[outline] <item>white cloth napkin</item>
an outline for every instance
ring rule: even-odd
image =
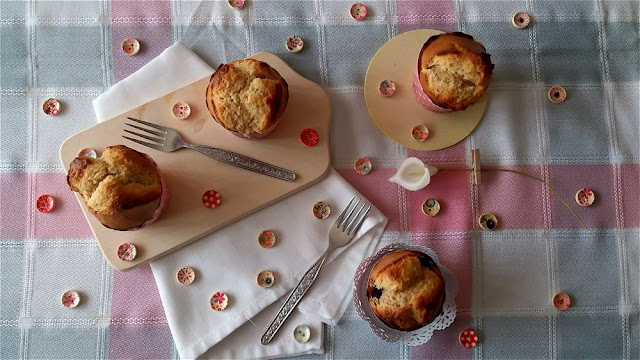
[[[181,358],[207,357],[224,358],[270,358],[323,352],[323,334],[321,322],[336,326],[350,301],[353,277],[359,263],[375,249],[388,219],[376,209],[372,209],[359,232],[347,247],[334,251],[311,289],[274,340],[267,347],[260,343],[260,336],[279,308],[282,299],[297,283],[307,269],[328,246],[328,230],[352,196],[363,197],[332,169],[326,178],[314,185],[151,263],[169,326]],[[108,119],[212,74],[214,70],[191,51],[178,42],[165,50],[162,54],[94,100],[94,108],[99,121]],[[197,280],[189,286],[181,286],[175,279],[177,269],[189,265],[196,270]],[[223,290],[229,297],[229,305],[223,312],[214,312],[209,305],[210,295]],[[311,209],[314,203],[321,200],[328,202],[333,211],[327,220],[318,220],[312,214]],[[274,231],[277,237],[276,245],[269,249],[262,249],[256,240],[259,232],[266,229]],[[312,330],[311,340],[304,344],[295,343],[292,330],[299,324],[307,324]],[[256,282],[257,274],[263,270],[270,270],[275,273],[276,283],[270,289],[261,289]]]

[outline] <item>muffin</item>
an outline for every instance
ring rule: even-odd
[[[117,230],[133,230],[149,224],[158,218],[166,206],[168,199],[169,191],[155,162],[147,155],[122,145],[108,146],[99,158],[77,157],[71,163],[67,177],[67,181],[71,189],[81,195],[89,211],[106,227]]]
[[[383,257],[373,268],[368,279],[367,294],[369,303],[373,311],[379,319],[389,326],[398,330],[409,331],[417,329],[431,323],[442,311],[445,295],[445,284],[440,270],[432,258],[425,254],[417,251],[402,250],[391,253]]]
[[[482,97],[490,83],[494,66],[491,62],[490,56],[483,45],[474,40],[472,36],[459,32],[435,35],[428,39],[423,46],[420,52],[417,65],[417,71],[414,77],[414,88],[418,100],[428,109],[441,112],[463,110],[476,102]],[[422,90],[427,99],[420,99],[418,89]],[[437,108],[430,106],[429,101]]]
[[[247,138],[259,138],[265,136],[274,129],[286,108],[289,96],[287,83],[278,72],[266,63],[251,58],[220,65],[210,79],[206,92],[206,102],[208,110],[213,117],[221,126],[237,135]]]

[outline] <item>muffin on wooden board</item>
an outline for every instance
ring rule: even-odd
[[[278,72],[266,63],[253,59],[236,60],[228,64],[221,64],[211,78],[206,93],[206,102],[209,112],[220,125],[235,134],[248,138],[258,138],[266,135],[274,129],[287,106],[289,95],[287,83]]]
[[[155,162],[147,155],[122,145],[108,146],[99,158],[84,157],[77,157],[71,163],[67,177],[67,181],[71,189],[81,195],[89,211],[106,227],[117,230],[132,230],[151,223],[158,218],[166,206],[168,199],[169,191]]]
[[[491,62],[490,56],[483,45],[474,40],[472,36],[459,32],[434,35],[426,41],[420,52],[417,67],[419,81],[424,92],[431,100],[436,105],[446,109],[457,110],[463,110],[479,100],[485,92],[490,82],[494,66]]]
[[[417,251],[402,250],[391,253],[383,257],[374,267],[369,276],[367,290],[367,295],[371,308],[378,318],[390,327],[398,330],[409,331],[417,329],[430,323],[441,313],[445,297],[445,283],[439,268],[432,258],[425,254]]]

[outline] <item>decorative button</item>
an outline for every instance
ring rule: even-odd
[[[55,198],[52,196],[48,195],[44,194],[46,195],[42,195],[37,199],[36,204],[38,210],[42,213],[47,213],[51,211],[55,208]]]
[[[576,193],[575,198],[576,202],[581,206],[583,207],[587,207],[592,205],[595,199],[595,195],[593,191],[587,188],[582,188]]]
[[[370,160],[365,157],[361,157],[363,158],[358,158],[354,164],[354,171],[360,175],[365,175],[369,174],[372,168],[372,164]]]
[[[412,128],[411,133],[414,140],[422,142],[428,139],[430,133],[428,129],[425,125],[417,125]]]
[[[380,83],[379,88],[379,92],[385,97],[390,97],[394,95],[396,91],[396,85],[393,81],[389,80],[384,80]]]
[[[530,15],[525,12],[519,12],[515,14],[514,13],[512,20],[513,25],[518,28],[523,29],[527,27],[529,25],[530,21]]]
[[[359,21],[365,19],[367,14],[367,9],[365,5],[361,3],[355,3],[351,6],[350,10],[350,14],[352,18]]]
[[[69,309],[74,308],[79,304],[81,299],[79,293],[74,290],[70,290],[63,293],[61,301],[62,301],[62,305]]]
[[[172,107],[172,112],[173,116],[177,119],[183,120],[189,117],[191,112],[191,108],[190,107],[187,103],[183,102],[176,102]]]
[[[138,40],[134,38],[126,38],[122,43],[122,50],[126,55],[131,56],[135,55],[139,52],[140,48],[140,44]]]
[[[177,276],[177,280],[180,284],[184,285],[188,285],[192,283],[195,279],[196,275],[194,269],[190,267],[184,267],[180,269],[179,269],[176,276]]]
[[[566,310],[571,306],[571,302],[570,297],[566,292],[558,292],[553,296],[552,301],[553,306],[558,310],[562,311]]]
[[[554,86],[549,89],[548,94],[548,98],[551,102],[556,103],[561,103],[565,101],[567,96],[566,90],[563,87],[559,86]]]
[[[462,346],[466,348],[472,348],[478,345],[478,337],[476,332],[472,329],[466,329],[461,332],[459,336],[459,341]]]
[[[217,311],[221,311],[225,309],[228,305],[228,296],[223,292],[217,292],[211,297],[210,301],[210,305],[213,310]]]
[[[118,257],[123,261],[133,261],[135,258],[137,254],[137,248],[132,244],[128,243],[124,243],[119,246],[119,247],[117,251]]]
[[[97,152],[94,150],[90,148],[86,148],[84,149],[83,149],[79,152],[78,157],[85,157],[97,158]]]
[[[42,107],[43,108],[43,112],[47,115],[53,116],[57,115],[60,111],[61,109],[61,105],[60,103],[57,99],[51,98],[44,100]]]
[[[203,194],[202,198],[202,202],[204,206],[211,209],[215,209],[221,205],[221,199],[220,195],[217,191],[213,190],[208,190]]]
[[[274,275],[271,271],[265,270],[261,272],[260,272],[257,277],[257,282],[260,287],[265,288],[270,288],[274,283],[275,279]]]
[[[306,325],[298,325],[294,330],[294,339],[299,343],[304,343],[308,342],[309,339],[311,334],[310,328]]]
[[[319,139],[319,135],[317,131],[313,129],[309,128],[307,128],[302,131],[300,135],[300,138],[303,144],[307,146],[314,146],[318,143]]]
[[[260,245],[264,248],[270,248],[274,246],[276,242],[276,237],[274,233],[272,231],[268,230],[263,230],[258,237],[258,241]]]
[[[495,215],[490,213],[485,213],[480,216],[478,222],[480,227],[485,230],[492,230],[496,228],[498,224],[498,221]]]
[[[422,205],[422,211],[424,214],[432,217],[437,215],[438,214],[440,210],[440,206],[439,202],[435,199],[434,198],[430,198],[425,201]]]
[[[297,53],[301,51],[303,49],[304,45],[304,41],[298,36],[292,36],[287,39],[287,40],[285,44],[288,51],[293,53]]]
[[[316,218],[322,220],[328,218],[330,214],[330,209],[329,204],[323,201],[319,201],[321,202],[316,203],[313,208],[313,213]]]
[[[242,9],[245,5],[245,0],[228,0],[228,3],[232,8],[237,9]]]

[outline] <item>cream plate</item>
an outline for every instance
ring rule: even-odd
[[[456,111],[448,113],[435,113],[424,108],[414,97],[412,85],[412,76],[416,70],[418,57],[420,50],[429,37],[443,32],[438,30],[428,29],[419,29],[400,34],[389,41],[381,47],[371,60],[364,82],[364,92],[366,105],[375,124],[385,135],[394,141],[408,148],[416,150],[437,150],[449,147],[459,142],[465,138],[474,130],[481,120],[487,104],[487,95],[483,96],[480,101],[463,111]],[[386,79],[392,79],[396,84],[396,91],[393,97],[385,98],[379,94],[379,84]],[[417,124],[424,124],[429,130],[429,136],[427,140],[422,142],[416,141],[412,136],[411,129]]]

